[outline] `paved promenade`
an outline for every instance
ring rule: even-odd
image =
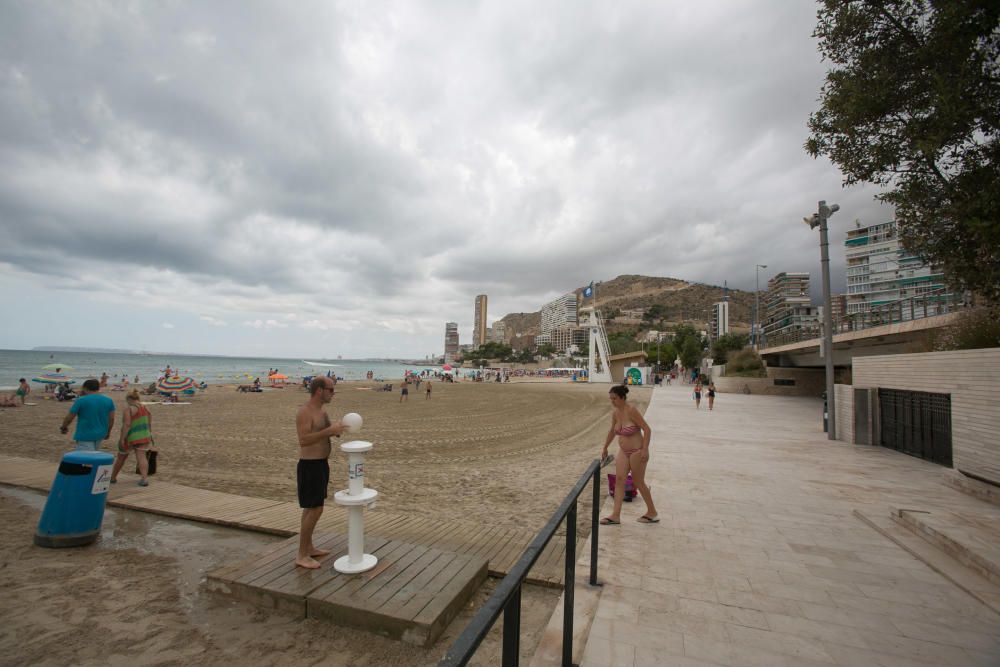
[[[821,427],[821,402],[816,399],[720,394],[714,411],[695,410],[689,385],[658,388],[645,415],[654,432],[649,478],[662,522],[652,526],[634,522],[645,511],[642,502],[624,505],[622,526],[601,527],[600,540],[601,590],[588,589],[584,583],[590,547],[582,547],[577,590],[577,651],[573,656],[586,666],[721,665],[1000,665],[1000,600],[996,586],[960,567],[951,581],[878,531],[865,517],[889,531],[908,532],[889,520],[890,507],[915,509],[996,510],[944,484],[943,468],[886,449],[828,441]],[[532,664],[548,664],[559,651],[552,632],[561,625],[554,620]],[[944,573],[958,564],[924,542]],[[955,584],[976,591],[992,608]]]

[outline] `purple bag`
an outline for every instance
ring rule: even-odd
[[[637,495],[636,492],[633,481],[632,474],[628,473],[625,484],[625,501],[629,502]],[[608,488],[610,497],[614,496],[616,485],[616,474],[612,473],[608,473]]]

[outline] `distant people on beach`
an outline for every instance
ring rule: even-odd
[[[322,515],[329,482],[329,458],[331,451],[330,437],[342,435],[346,427],[339,421],[332,423],[324,408],[334,398],[336,385],[333,379],[325,377],[316,377],[310,384],[310,399],[299,409],[296,420],[299,449],[299,460],[297,466],[297,486],[299,503],[302,510],[298,550],[294,564],[307,569],[318,569],[320,565],[316,558],[329,554],[328,550],[317,548],[313,542],[313,534],[317,523]]]
[[[100,447],[101,441],[109,439],[115,420],[115,406],[113,400],[106,396],[100,394],[100,382],[96,379],[90,378],[83,383],[82,394],[71,406],[60,427],[60,432],[66,434],[72,421],[77,420],[76,430],[73,437],[78,451],[97,451]]]
[[[432,382],[428,381],[426,383],[425,401],[431,399],[432,387]]]
[[[108,376],[106,372],[102,372],[101,376],[100,377],[99,388],[103,388],[107,387],[108,381]]]
[[[600,523],[606,525],[618,525],[621,521],[621,510],[625,495],[627,475],[631,473],[635,487],[639,492],[646,505],[646,513],[636,520],[641,523],[659,523],[658,514],[644,477],[649,458],[651,430],[639,411],[627,403],[628,386],[613,386],[609,392],[609,398],[613,407],[611,425],[601,452],[601,460],[607,459],[609,444],[618,436],[619,453],[615,461],[616,469],[616,482],[614,494],[613,509],[610,515],[601,519]]]
[[[407,376],[403,381],[401,387],[401,394],[400,401],[401,403],[408,400],[409,388],[409,379]]]
[[[693,397],[696,405],[696,409],[700,409],[700,404],[703,388],[700,380],[695,380],[696,383],[693,392]]]
[[[55,391],[55,396],[56,400],[61,402],[66,401],[71,401],[77,398],[77,394],[70,386],[67,381],[56,386]]]
[[[19,398],[21,404],[24,405],[26,398],[30,393],[31,389],[27,382],[25,378],[20,378],[18,387],[14,395]]]
[[[133,389],[126,397],[127,406],[123,417],[117,455],[112,471],[111,482],[116,484],[119,472],[128,458],[130,452],[134,452],[140,476],[139,486],[148,486],[149,462],[147,456],[148,449],[153,444],[152,427],[152,416],[148,409],[142,405],[138,389]]]
[[[16,395],[8,395],[0,395],[0,407],[11,407],[15,408],[20,407],[21,404],[17,401]]]
[[[711,412],[713,410],[716,393],[716,388],[714,384],[714,381],[710,381],[707,388],[708,408]]]

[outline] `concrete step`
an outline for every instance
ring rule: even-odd
[[[960,512],[940,510],[928,511],[909,509],[892,508],[891,517],[896,521],[993,583],[1000,585],[1000,509],[984,506],[984,510],[975,513],[965,510]]]
[[[996,614],[1000,616],[1000,586],[980,574],[978,570],[966,566],[949,553],[933,542],[920,536],[908,525],[902,523],[896,518],[899,510],[893,509],[889,515],[876,515],[858,510],[854,510],[854,515],[958,587],[988,607]]]

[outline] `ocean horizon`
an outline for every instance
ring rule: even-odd
[[[61,363],[74,369],[65,373],[77,381],[77,385],[87,378],[99,378],[103,371],[110,377],[109,384],[126,376],[131,383],[138,374],[141,383],[148,383],[157,379],[168,365],[182,375],[210,385],[252,381],[256,376],[265,382],[268,369],[276,368],[293,382],[301,381],[302,377],[330,372],[345,380],[363,380],[368,371],[373,371],[376,378],[395,379],[402,378],[406,370],[417,371],[441,368],[438,364],[390,359],[344,359],[265,357],[127,352],[69,351],[64,348],[62,352],[54,349],[36,350],[0,350],[0,389],[9,390],[16,386],[19,378],[24,377],[29,381],[45,372],[42,367],[54,363]],[[41,391],[42,384],[32,383],[33,389]]]

